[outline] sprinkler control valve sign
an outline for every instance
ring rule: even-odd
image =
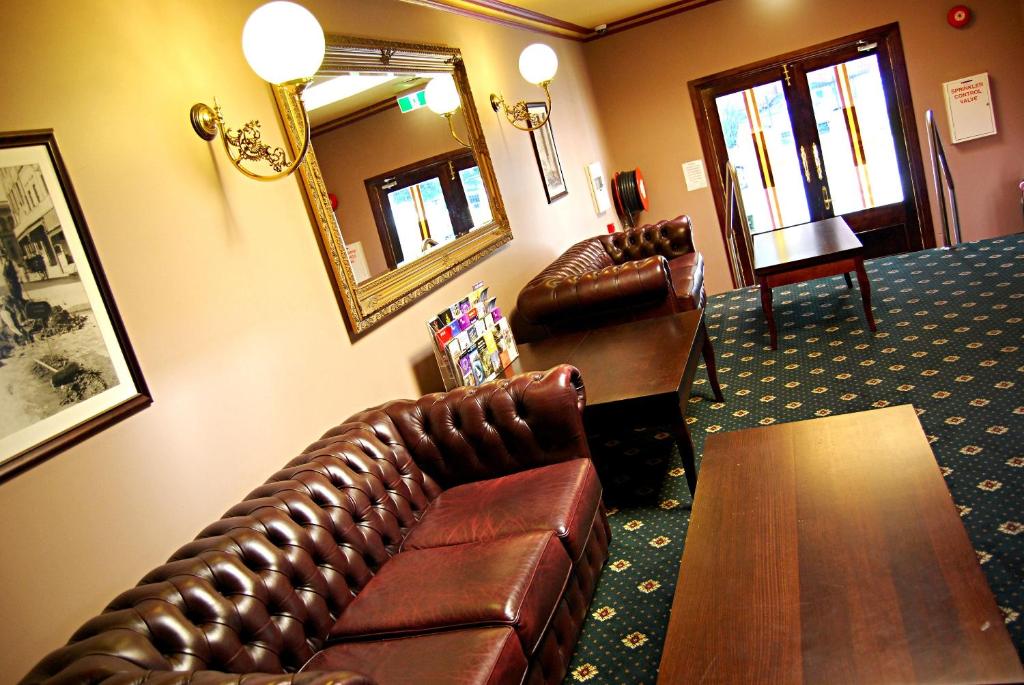
[[[952,143],[958,143],[995,134],[997,132],[991,100],[991,91],[987,72],[973,76],[944,83],[943,87]]]

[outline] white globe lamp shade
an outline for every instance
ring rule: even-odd
[[[537,85],[550,81],[554,78],[558,65],[557,56],[553,49],[543,43],[536,43],[530,45],[523,50],[519,59],[519,69],[522,76],[527,82]]]
[[[322,28],[312,13],[296,3],[278,0],[261,6],[250,15],[243,29],[242,44],[244,54],[254,72],[269,83],[278,84],[312,77],[320,67],[325,53],[325,40]]]
[[[427,106],[430,110],[440,115],[450,114],[459,108],[461,104],[461,100],[452,76],[445,74],[434,77],[427,85],[425,89],[425,94]]]

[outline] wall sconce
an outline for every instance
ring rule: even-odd
[[[461,99],[452,76],[447,74],[443,74],[433,77],[425,89],[426,106],[433,112],[442,116],[447,120],[451,136],[463,147],[470,148],[472,147],[460,138],[455,131],[452,117],[461,105]]]
[[[250,66],[257,75],[274,85],[291,90],[298,97],[320,67],[325,53],[325,41],[323,31],[315,17],[302,6],[283,0],[278,0],[262,6],[252,13],[244,26],[242,40],[243,51]],[[272,149],[261,141],[260,122],[252,119],[237,132],[225,126],[220,107],[215,98],[213,108],[203,103],[197,103],[190,109],[190,120],[195,131],[203,140],[212,141],[219,131],[227,155],[237,169],[250,178],[266,181],[281,178],[293,172],[304,159],[310,144],[310,124],[307,114],[304,119],[303,143],[300,154],[289,164],[286,153],[280,146]],[[266,175],[252,172],[241,165],[245,161],[264,161],[277,173]],[[238,149],[238,156],[232,155],[232,148]]]
[[[557,56],[553,49],[541,42],[530,45],[523,50],[519,59],[519,71],[526,81],[542,88],[545,94],[548,113],[542,120],[539,116],[530,114],[524,101],[519,101],[510,108],[500,94],[491,94],[490,99],[492,109],[496,112],[503,111],[510,124],[521,131],[534,131],[543,126],[549,118],[551,109],[551,101],[549,86],[557,70],[558,64]],[[525,126],[518,123],[525,122]]]

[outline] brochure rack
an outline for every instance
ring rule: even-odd
[[[508,321],[496,305],[495,298],[488,298],[488,288],[479,282],[470,294],[427,322],[433,344],[434,353],[447,391],[460,386],[475,386],[497,378],[519,355]]]

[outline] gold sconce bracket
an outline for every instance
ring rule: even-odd
[[[520,101],[509,107],[501,94],[491,93],[490,100],[492,109],[497,113],[503,113],[511,125],[519,130],[528,132],[535,131],[544,126],[550,117],[551,107],[551,98],[549,90],[550,80],[538,84],[543,90],[545,94],[547,113],[542,117],[530,113],[526,101]]]
[[[442,115],[447,121],[452,138],[456,140],[461,145],[466,148],[472,149],[472,146],[466,142],[456,133],[453,120],[454,111]]]
[[[190,120],[193,128],[197,134],[203,139],[207,141],[212,141],[217,133],[217,120],[216,115],[213,109],[204,103],[197,103],[190,109]]]
[[[203,103],[197,103],[190,109],[190,121],[197,135],[207,141],[212,141],[219,131],[225,151],[235,168],[248,177],[256,180],[267,181],[275,180],[291,174],[302,162],[310,146],[310,126],[308,115],[304,116],[303,142],[301,150],[292,162],[287,162],[287,152],[279,146],[274,148],[262,142],[261,125],[257,119],[249,121],[237,131],[225,126],[220,107],[215,98],[213,108]],[[242,166],[242,162],[266,162],[275,173],[271,174],[260,174],[249,170]],[[301,79],[280,85],[292,90],[297,98],[312,79]]]
[[[322,27],[311,12],[297,3],[286,0],[274,0],[259,7],[251,13],[242,30],[242,50],[251,68],[263,80],[298,96],[311,81],[323,62],[326,45]],[[263,143],[259,120],[252,120],[236,131],[225,126],[220,107],[215,98],[213,108],[204,103],[195,103],[190,110],[189,118],[196,135],[210,143],[219,133],[226,153],[233,166],[244,175],[255,180],[270,181],[289,175],[302,163],[309,149],[311,133],[309,119],[305,116],[302,149],[291,163],[287,162],[288,153],[281,147],[273,148]],[[243,167],[243,162],[266,162],[275,173],[264,175]]]

